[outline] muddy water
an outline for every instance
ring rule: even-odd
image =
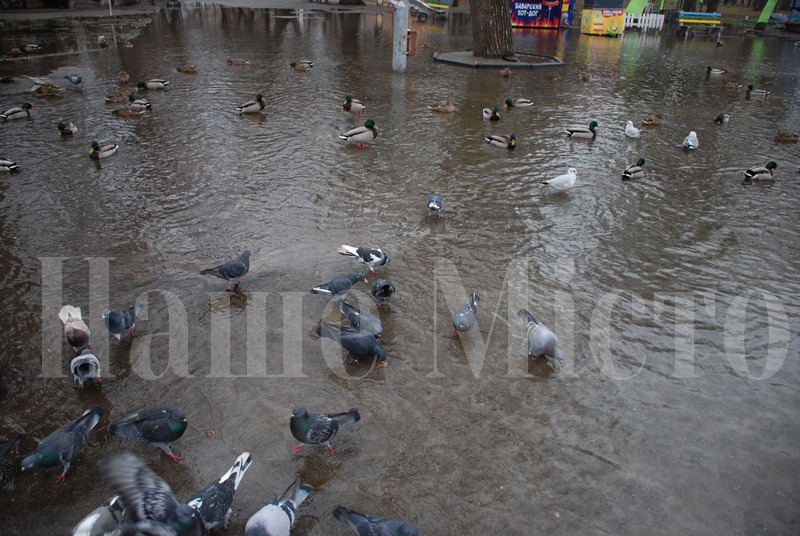
[[[182,501],[223,473],[243,450],[256,460],[241,484],[228,534],[242,533],[248,517],[298,476],[317,490],[302,507],[294,534],[348,534],[330,513],[338,505],[411,521],[425,534],[720,534],[791,533],[798,522],[798,210],[798,145],[773,143],[776,132],[799,125],[800,56],[790,41],[728,38],[725,45],[632,34],[616,40],[564,32],[516,32],[517,49],[560,56],[566,67],[514,72],[511,76],[435,63],[427,46],[410,59],[406,76],[391,73],[391,16],[372,13],[321,13],[186,6],[136,25],[9,28],[2,38],[3,50],[36,40],[44,46],[39,56],[0,63],[1,75],[83,76],[84,83],[51,99],[27,97],[28,80],[0,85],[4,109],[32,98],[34,119],[2,124],[2,156],[19,162],[22,172],[0,177],[3,303],[0,439],[22,430],[30,437],[4,462],[0,509],[6,534],[62,534],[110,495],[100,479],[99,458],[110,451],[132,450],[168,481]],[[313,328],[331,307],[307,289],[360,267],[335,252],[342,243],[381,246],[393,259],[383,273],[399,288],[391,310],[382,312],[387,369],[345,364],[334,343],[317,339]],[[62,484],[55,485],[56,469],[19,473],[19,462],[41,438],[95,402],[106,412]],[[161,405],[177,406],[189,415],[189,430],[173,447],[186,460],[176,465],[153,447],[107,436],[107,423],[126,412]],[[106,372],[102,389],[76,390],[67,375],[70,350],[63,342],[56,313],[63,302],[83,306]],[[294,455],[288,422],[292,406],[300,403],[317,412],[360,408],[363,421],[336,437],[332,457],[311,446]],[[170,91],[146,93],[154,108],[138,120],[117,119],[102,97],[117,90],[116,73],[124,69],[135,80],[168,78]],[[560,335],[566,359],[562,364],[526,360],[518,308],[526,307]],[[414,23],[422,42],[443,50],[469,48],[469,20],[457,15],[445,23]],[[99,310],[128,307],[146,303],[135,340],[107,341]],[[248,249],[254,253],[242,293],[224,293],[224,281],[197,274]],[[461,341],[449,337],[450,315],[471,291],[481,294],[478,330]],[[364,150],[346,146],[336,136],[368,117],[377,121],[381,136]],[[506,97],[532,97],[535,108],[506,111],[497,125],[481,120],[481,108],[500,105]],[[773,159],[781,169],[774,183],[743,183],[742,171]],[[573,167],[580,171],[577,185],[563,196],[539,184]],[[665,121],[634,140],[623,136],[625,122],[660,113]],[[232,108],[262,92],[268,103],[262,116],[239,117]],[[120,144],[119,153],[98,164],[87,157],[91,140]],[[770,88],[768,99],[747,99],[743,90],[723,90],[720,79]],[[566,140],[562,128],[599,122],[597,140]],[[425,218],[424,198],[436,189],[446,197],[441,219]],[[515,132],[519,141],[515,152],[492,148],[481,137]],[[346,93],[364,100],[369,113],[359,120],[340,110]],[[622,183],[619,173],[642,156],[647,162],[645,178]],[[425,107],[451,95],[458,113],[436,116]],[[73,120],[81,130],[71,139],[58,139],[55,123]],[[688,154],[679,145],[691,129],[697,132],[701,148]],[[316,60],[312,73],[295,73],[288,63],[305,58]],[[706,77],[707,64],[735,70],[718,78]],[[371,308],[363,283],[352,298]],[[711,121],[720,112],[730,113],[730,123],[718,126]],[[194,77],[175,70],[186,63],[198,66]],[[226,65],[233,57],[251,60],[246,67]],[[100,33],[112,42],[106,50],[95,46]]]

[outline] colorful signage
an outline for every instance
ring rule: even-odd
[[[581,33],[592,35],[602,35],[617,36],[622,35],[624,28],[624,11],[621,9],[584,9],[582,12],[581,29]]]
[[[514,0],[510,0],[510,15],[512,26],[516,27],[537,28],[558,28],[561,20],[561,0],[540,0],[536,1]]]

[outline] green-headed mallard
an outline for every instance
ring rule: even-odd
[[[193,75],[198,73],[196,66],[188,65],[189,64],[177,67],[177,71],[184,74],[189,74]]]
[[[256,95],[254,100],[247,101],[247,102],[241,105],[236,107],[236,111],[240,114],[260,113],[265,107],[265,100],[262,94],[260,93]]]
[[[30,111],[34,109],[32,105],[28,102],[24,102],[21,107],[14,107],[7,110],[0,114],[0,118],[4,121],[23,118],[31,116]]]
[[[596,136],[596,130],[595,130],[598,126],[597,122],[593,120],[589,124],[588,128],[582,127],[572,127],[565,129],[567,136],[573,138],[579,138],[594,139]]]
[[[500,115],[497,108],[483,108],[482,115],[483,119],[487,120],[491,120],[495,121],[500,119]]]
[[[351,95],[347,95],[343,104],[343,109],[354,114],[357,113],[362,116],[365,109],[363,102],[358,99],[354,99]]]
[[[484,139],[490,144],[497,147],[512,150],[516,148],[516,136],[513,132],[510,136],[494,135],[486,136]]]
[[[726,71],[722,69],[717,68],[713,68],[709,65],[707,68],[707,73],[713,75],[720,75],[725,73]]]
[[[513,99],[509,98],[505,100],[505,107],[508,108],[516,107],[520,108],[527,107],[533,107],[533,101],[529,99],[523,98],[519,98]]]
[[[78,128],[71,122],[63,123],[65,122],[59,122],[57,125],[58,131],[60,135],[72,135],[78,132]]]
[[[765,90],[761,89],[756,89],[752,84],[747,86],[746,96],[750,97],[751,96],[758,96],[765,97],[770,94],[770,91]]]
[[[771,161],[762,167],[757,167],[744,171],[745,180],[768,180],[773,178],[773,170],[780,171],[775,161]]]
[[[133,95],[129,95],[128,98],[129,102],[128,107],[133,110],[139,111],[143,111],[151,109],[151,103],[145,99],[137,98]]]
[[[19,171],[19,167],[18,164],[10,160],[0,157],[0,171],[8,172],[12,172]]]
[[[451,113],[455,111],[455,99],[452,97],[448,97],[447,101],[442,101],[434,105],[428,105],[427,108],[432,111],[444,113]]]
[[[774,141],[777,142],[796,142],[800,139],[800,135],[792,132],[786,131],[781,131],[775,136]]]
[[[565,190],[572,187],[575,183],[577,178],[578,172],[576,169],[572,167],[568,169],[567,173],[548,180],[542,181],[542,183],[558,190],[560,194]]]
[[[90,158],[95,160],[105,158],[112,155],[117,152],[118,148],[118,144],[111,144],[99,145],[97,141],[93,141],[90,147]]]
[[[729,114],[724,113],[720,113],[713,120],[715,124],[721,124],[729,122],[730,117]]]
[[[645,158],[640,158],[637,163],[629,166],[623,171],[621,177],[623,180],[632,179],[638,178],[644,175],[643,167],[645,166]]]
[[[376,125],[372,119],[367,119],[364,125],[350,130],[339,136],[341,139],[350,143],[356,143],[359,148],[363,148],[366,144],[368,142],[372,141],[377,138],[378,134]]]
[[[169,84],[169,82],[165,80],[161,79],[151,79],[145,82],[143,81],[138,83],[137,86],[139,89],[156,90],[165,90]]]
[[[314,66],[314,62],[307,60],[300,60],[302,61],[294,62],[290,63],[290,66],[295,70],[299,72],[306,72],[310,70]]]

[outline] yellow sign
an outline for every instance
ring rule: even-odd
[[[581,33],[592,35],[604,35],[617,36],[622,35],[624,28],[624,11],[621,9],[584,9],[582,12],[581,27]]]

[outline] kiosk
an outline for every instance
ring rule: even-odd
[[[621,36],[624,31],[624,19],[623,0],[585,0],[581,16],[581,33],[592,35]]]

